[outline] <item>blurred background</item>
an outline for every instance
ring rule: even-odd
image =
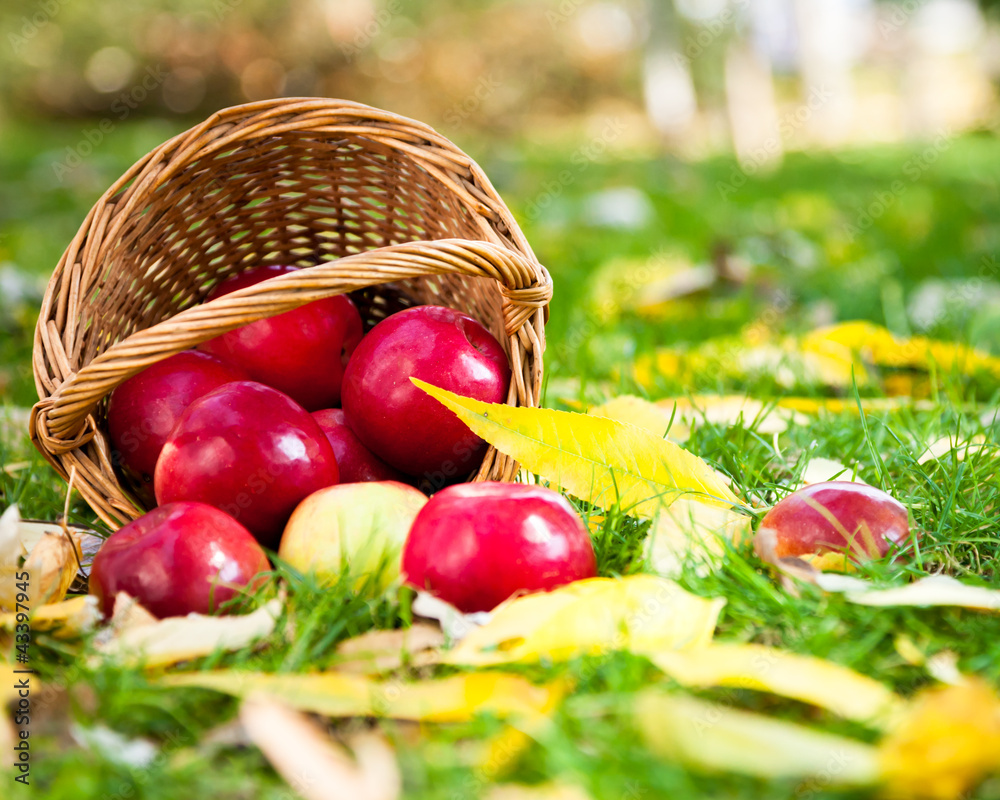
[[[34,316],[48,275],[96,198],[140,155],[223,106],[275,96],[319,95],[352,99],[422,119],[481,162],[557,282],[546,367],[563,394],[586,393],[588,383],[614,383],[651,392],[735,387],[740,375],[671,375],[668,370],[637,376],[629,365],[661,348],[753,329],[785,334],[844,319],[869,319],[900,333],[940,334],[1000,353],[1000,148],[996,140],[1000,27],[990,3],[967,0],[350,0],[139,0],[123,5],[83,0],[1,0],[0,28],[0,390],[16,405],[34,402],[29,357]]]

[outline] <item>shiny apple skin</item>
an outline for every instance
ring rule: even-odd
[[[242,368],[250,378],[284,392],[309,411],[340,405],[344,367],[363,335],[362,321],[354,304],[348,297],[341,295],[316,301],[276,316],[255,321],[202,344],[200,348]],[[210,300],[277,276],[297,271],[295,266],[272,265],[252,269],[223,281],[209,296]]]
[[[311,413],[330,443],[337,461],[340,477],[340,482],[344,484],[377,481],[392,481],[406,483],[406,476],[387,464],[368,450],[348,426],[342,409],[324,409]]]
[[[210,354],[196,351],[184,351],[157,362],[118,386],[111,394],[108,411],[108,432],[116,459],[122,470],[133,482],[137,491],[152,506],[152,484],[156,461],[163,446],[184,410],[196,399],[226,383],[247,379],[246,373]]]
[[[429,499],[422,492],[408,485],[393,481],[374,481],[361,483],[343,483],[315,492],[300,503],[290,518],[282,537],[278,555],[292,567],[304,573],[311,573],[324,584],[335,585],[349,570],[356,590],[368,589],[386,590],[399,579],[401,552],[415,517]]]
[[[762,519],[758,535],[765,530],[772,532],[775,547],[774,556],[778,558],[790,556],[798,557],[829,552],[847,552],[851,560],[860,561],[884,557],[893,548],[902,546],[909,535],[908,513],[906,507],[885,492],[865,484],[846,481],[829,481],[810,485],[796,491],[779,501]]]
[[[510,379],[509,363],[501,345],[481,324],[462,312],[438,306],[418,306],[389,316],[374,327],[362,341],[348,363],[344,382],[343,407],[348,425],[366,447],[390,465],[410,475],[424,477],[436,488],[462,479],[480,464],[487,447],[456,415],[410,382],[411,376],[456,393],[486,402],[497,403],[505,401]]]
[[[117,593],[123,590],[138,600],[146,609],[159,618],[197,613],[209,614],[239,594],[239,587],[247,587],[256,576],[270,569],[266,555],[252,535],[232,517],[209,505],[195,502],[178,502],[161,506],[124,526],[107,539],[94,559],[89,579],[90,593],[97,597],[103,614],[110,617]]]
[[[274,548],[288,519],[299,502],[314,491],[338,483],[339,473],[331,446],[313,417],[284,393],[259,383],[246,381],[227,384],[193,402],[181,416],[158,461],[154,477],[156,497],[160,504],[179,501],[200,501],[221,509],[242,523],[264,546]]]
[[[540,486],[491,482],[451,486],[435,494],[416,517],[403,550],[402,569],[408,583],[431,592],[466,613],[490,610],[517,592],[547,590],[596,575],[596,559],[588,530],[567,500],[557,492]]]

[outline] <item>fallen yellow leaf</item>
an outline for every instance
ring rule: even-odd
[[[664,577],[677,577],[685,563],[695,563],[700,574],[706,574],[718,568],[727,543],[738,543],[751,535],[751,518],[734,509],[707,505],[687,497],[682,497],[661,511],[654,520],[645,544],[648,569]]]
[[[626,512],[642,516],[653,516],[660,507],[687,493],[707,503],[724,506],[741,505],[720,474],[698,457],[672,443],[633,426],[604,418],[568,412],[485,403],[460,396],[413,378],[415,384],[450,409],[477,434],[532,472],[561,486],[576,496],[606,508],[618,502]]]
[[[247,646],[257,640],[269,636],[273,631],[282,607],[282,600],[275,598],[249,614],[241,616],[210,616],[198,614],[167,618],[151,623],[123,629],[118,635],[98,645],[97,652],[106,659],[117,659],[130,664],[141,664],[147,668],[159,667],[210,654],[218,650],[236,650]]]
[[[971,679],[959,685],[928,689],[916,695],[892,732],[884,739],[879,748],[880,769],[890,796],[904,798],[926,798],[930,800],[956,800],[990,773],[1000,770],[1000,700],[992,689],[982,681]]]
[[[878,751],[874,747],[840,736],[818,732],[804,726],[656,689],[647,689],[636,694],[632,706],[634,718],[641,733],[653,751],[682,763],[699,769],[742,773],[763,778],[807,779],[823,777],[823,781],[813,791],[835,785],[870,785],[879,777]],[[799,792],[810,788],[807,782],[798,787]]]
[[[669,427],[670,438],[681,443],[689,437],[692,427],[700,423],[752,426],[761,434],[782,433],[791,424],[804,424],[807,420],[805,416],[795,410],[784,408],[780,402],[767,402],[741,395],[698,395],[665,398],[653,402],[631,395],[623,395],[590,409],[589,414],[632,424],[658,436],[663,436]]]
[[[494,786],[483,796],[483,800],[590,800],[590,795],[584,790],[578,786],[567,784],[550,783],[539,785],[506,784]]]
[[[160,680],[167,685],[205,688],[236,696],[247,696],[258,693],[282,702],[294,708],[334,717],[373,716],[419,721],[446,723],[468,721],[478,713],[492,713],[498,716],[535,716],[551,712],[566,691],[563,684],[536,685],[519,676],[496,672],[478,672],[425,681],[376,681],[365,677],[332,672],[297,674],[276,674],[220,670],[163,676]]]
[[[1000,590],[992,589],[965,584],[952,577],[944,575],[936,575],[922,578],[910,584],[898,588],[850,590],[845,595],[846,599],[857,604],[873,606],[956,606],[984,610],[1000,611]]]
[[[337,663],[337,670],[367,674],[387,671],[399,668],[405,663],[416,664],[432,649],[442,646],[445,642],[445,635],[439,626],[425,623],[416,623],[409,628],[394,630],[374,630],[345,641],[337,647],[337,656],[342,660]]]
[[[55,630],[58,636],[68,638],[81,635],[92,630],[101,619],[95,596],[83,595],[55,603],[46,604],[32,611],[30,624],[33,630]],[[13,630],[17,623],[17,613],[0,614],[0,629]]]
[[[895,368],[910,368],[928,371],[932,362],[944,370],[957,370],[965,374],[981,370],[1000,377],[1000,359],[991,356],[987,353],[960,344],[937,340],[922,336],[898,337],[885,328],[866,321],[849,321],[813,331],[802,340],[804,350],[821,349],[826,346],[840,346],[873,364]]]
[[[724,598],[707,599],[688,593],[672,581],[650,575],[635,575],[619,579],[597,578],[576,582],[547,593],[539,593],[517,598],[498,607],[487,624],[473,630],[452,650],[442,654],[442,663],[472,666],[481,666],[543,659],[564,660],[583,654],[599,655],[616,650],[644,651],[703,646],[711,640]]]
[[[981,450],[986,451],[995,450],[997,446],[986,443],[985,435],[977,435],[965,440],[960,439],[953,435],[949,435],[938,439],[930,444],[918,459],[918,464],[924,464],[934,460],[938,460],[947,455],[954,454],[954,458],[959,461],[963,461],[970,452]]]
[[[756,644],[735,644],[715,643],[705,647],[680,651],[645,652],[648,658],[674,680],[687,687],[729,687],[762,691],[794,699],[827,709],[839,716],[879,728],[890,725],[903,708],[904,701],[883,684],[848,668],[829,661]]]

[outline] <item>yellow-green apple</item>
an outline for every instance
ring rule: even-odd
[[[339,405],[344,367],[363,334],[362,322],[356,307],[348,297],[341,295],[312,302],[282,314],[255,321],[202,344],[200,348],[242,368],[251,379],[279,389],[310,411]],[[254,268],[223,281],[209,296],[210,300],[274,277],[296,271],[296,266],[270,265]]]
[[[398,579],[400,572],[400,553],[414,519],[427,502],[427,496],[411,486],[393,481],[341,484],[317,491],[301,502],[292,515],[282,537],[278,555],[298,571],[314,573],[320,581],[333,584],[348,570],[357,587],[370,580],[382,591]]]
[[[412,376],[453,392],[487,402],[504,402],[511,374],[507,358],[499,342],[475,319],[457,310],[438,306],[417,306],[392,315],[378,323],[363,339],[348,362],[342,391],[343,407],[348,425],[366,447],[390,465],[410,475],[423,477],[436,487],[462,479],[479,465],[487,447],[456,415],[410,382]]]
[[[259,575],[270,569],[265,553],[250,533],[232,517],[211,506],[196,502],[178,502],[161,506],[122,527],[105,541],[93,561],[89,579],[89,592],[96,596],[105,616],[110,616],[117,593],[124,591],[133,596],[156,617],[182,616],[194,612],[205,614],[219,610],[222,605],[235,597]]]
[[[548,590],[570,582],[596,576],[596,561],[591,539],[584,524],[565,497],[546,487],[519,484],[483,482],[451,486],[436,493],[416,517],[404,548],[402,566],[407,583],[433,593],[464,612],[488,611],[518,592]]]
[[[283,528],[295,507],[312,492],[337,483],[340,474],[329,442],[312,416],[284,393],[256,382],[243,381],[226,384],[194,401],[181,416],[163,448],[154,473],[155,496],[160,504],[184,500],[205,502],[225,511],[243,524],[266,547],[276,547]]]

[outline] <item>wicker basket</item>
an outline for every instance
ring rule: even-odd
[[[226,109],[154,150],[132,167],[96,203],[55,269],[42,304],[34,345],[34,372],[39,398],[29,422],[31,440],[66,480],[75,467],[74,487],[102,519],[114,528],[143,513],[115,470],[105,430],[107,398],[112,389],[148,365],[253,320],[281,313],[322,297],[352,292],[368,325],[400,306],[428,303],[457,307],[479,319],[505,345],[513,371],[507,403],[534,406],[540,393],[545,320],[552,282],[478,164],[423,123],[351,102],[313,98],[272,100]],[[228,276],[261,264],[290,264],[306,268],[200,304],[213,287]],[[491,448],[474,479],[512,480],[518,465]]]

